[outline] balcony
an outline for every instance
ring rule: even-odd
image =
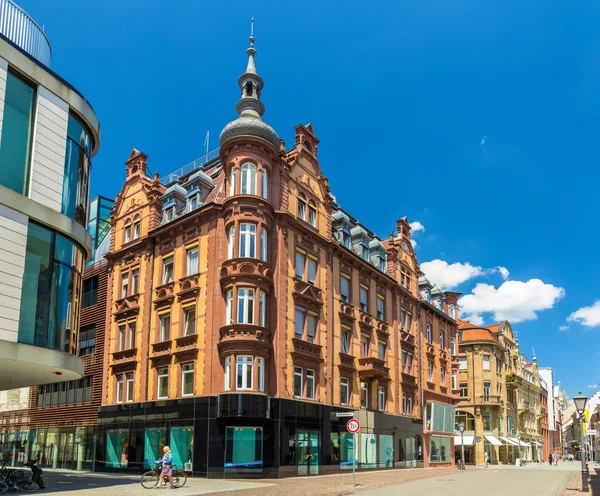
[[[298,301],[306,305],[314,307],[323,305],[322,291],[314,285],[299,279],[295,277],[294,282],[294,298]]]
[[[483,395],[479,397],[479,404],[495,406],[501,406],[503,403],[500,395]]]
[[[414,335],[406,331],[402,330],[401,329],[400,336],[403,344],[405,344],[413,348],[415,347],[415,339]]]
[[[448,355],[446,351],[442,349],[440,349],[439,353],[439,357],[441,361],[447,361]]]
[[[244,283],[268,289],[273,285],[273,271],[270,265],[260,259],[250,258],[233,258],[223,262],[220,272],[220,282],[223,289],[229,288],[235,283]]]
[[[362,378],[372,378],[376,379],[385,378],[389,378],[389,367],[385,366],[386,361],[373,357],[367,357],[358,359],[359,365],[359,376]]]
[[[266,222],[267,226],[271,226],[274,218],[274,207],[268,200],[260,196],[253,195],[237,194],[239,195],[230,196],[224,199],[223,204],[223,214],[226,221],[234,217],[238,218],[242,218],[251,222]]]
[[[416,377],[411,374],[403,372],[401,373],[402,383],[409,386],[411,386],[416,387],[417,383],[417,381]]]
[[[165,354],[170,354],[172,345],[172,341],[173,340],[169,339],[167,340],[158,342],[151,345],[152,346],[152,350],[154,355]]]
[[[51,59],[51,49],[49,41],[41,27],[22,9],[10,0],[0,0],[0,11],[2,14],[0,17],[0,33],[6,37],[45,66],[50,67]]]
[[[390,334],[389,329],[389,325],[384,321],[378,319],[374,319],[376,332],[380,338],[385,340],[390,337],[389,336]]]
[[[219,354],[224,357],[232,354],[251,353],[256,350],[260,352],[263,356],[267,356],[272,350],[272,333],[270,329],[249,324],[235,324],[222,327],[219,329],[220,339],[218,345]]]
[[[460,364],[460,360],[458,355],[454,355],[450,357],[452,367],[454,368],[458,368]]]
[[[120,319],[122,318],[126,318],[137,315],[139,311],[139,294],[135,294],[114,301],[114,315]]]
[[[354,311],[354,306],[348,302],[340,301],[339,312],[340,320],[351,327],[356,319]]]
[[[321,355],[322,347],[321,345],[296,338],[293,338],[292,340],[294,348],[291,353],[294,357],[302,360],[306,360],[310,362],[323,362],[324,360]]]
[[[154,303],[155,307],[167,306],[172,304],[174,299],[174,289],[175,283],[172,281],[156,287],[154,291]]]
[[[136,363],[137,348],[129,348],[131,349],[116,351],[112,353],[112,361],[111,366],[113,367],[127,365],[134,363]]]
[[[428,343],[426,345],[426,354],[431,358],[435,358],[435,353],[436,355],[435,348],[432,344]]]
[[[196,274],[188,276],[179,279],[179,290],[177,293],[178,299],[181,301],[190,298],[195,298],[198,294],[200,289],[199,286],[199,274]]]
[[[374,323],[375,319],[368,313],[362,310],[359,310],[359,325],[364,328],[370,331],[374,328]]]
[[[198,336],[197,334],[192,334],[194,335],[182,336],[175,338],[175,349],[174,354],[180,357],[185,354],[195,354],[198,350],[197,346]]]
[[[342,352],[339,353],[340,360],[339,367],[350,371],[354,371],[356,370],[355,361],[355,357]]]

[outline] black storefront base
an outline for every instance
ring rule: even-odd
[[[196,476],[215,478],[276,478],[306,475],[351,472],[353,445],[353,438],[346,430],[347,417],[337,417],[335,413],[353,411],[348,409],[296,400],[270,398],[264,395],[235,393],[211,397],[201,397],[110,406],[101,408],[99,416],[96,471],[143,472],[150,460],[158,458],[162,446],[169,444],[181,466]],[[416,419],[363,410],[353,412],[362,423],[358,441],[358,470],[422,466],[422,423]]]

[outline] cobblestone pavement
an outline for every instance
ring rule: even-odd
[[[533,464],[523,468],[507,466],[491,466],[487,468],[468,468],[464,473],[453,468],[393,470],[368,472],[360,472],[356,474],[357,487],[353,489],[351,473],[275,480],[253,480],[189,479],[185,487],[172,493],[181,496],[212,494],[219,496],[344,496],[348,495],[367,496],[386,496],[398,494],[413,496],[455,496],[483,495],[488,496],[571,496],[580,495],[581,478],[579,465],[552,467]],[[65,496],[70,495],[87,496],[111,495],[116,494],[124,496],[144,494],[150,495],[162,494],[164,490],[144,490],[139,483],[139,476],[82,473],[65,471],[47,471],[43,474],[50,486],[40,494]],[[600,489],[594,468],[590,467],[594,494],[600,496]]]

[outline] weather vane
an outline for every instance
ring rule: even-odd
[[[251,20],[251,27],[250,42],[251,46],[253,46],[254,40],[254,17],[252,17]]]

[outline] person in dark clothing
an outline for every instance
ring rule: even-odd
[[[548,461],[551,466],[552,466],[553,460],[553,454],[551,453],[549,453]]]

